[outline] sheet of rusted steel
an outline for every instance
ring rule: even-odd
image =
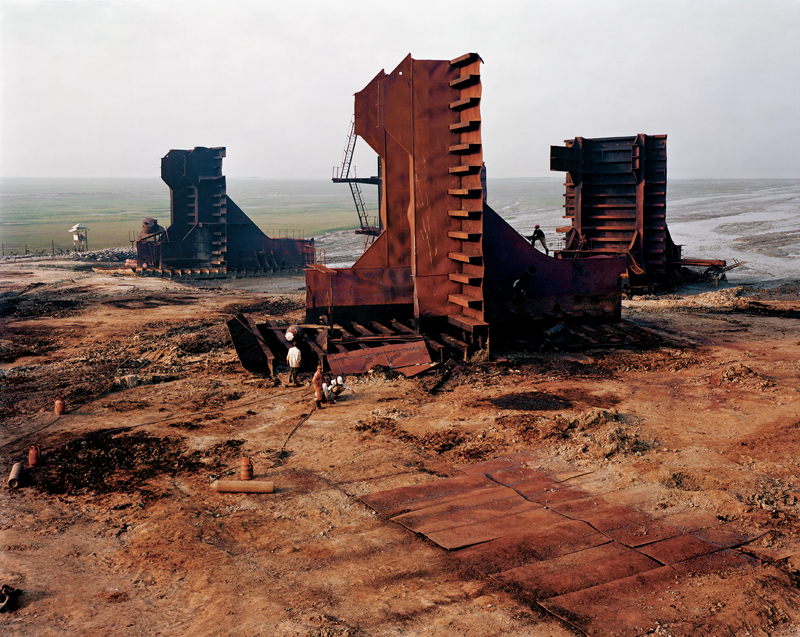
[[[525,466],[516,466],[518,467],[500,469],[496,471],[487,472],[488,477],[506,486],[510,486],[525,482],[529,483],[535,480],[548,480],[547,476],[543,472],[531,469]]]
[[[400,523],[413,530],[417,530],[417,525],[432,516],[452,513],[473,507],[492,503],[502,500],[519,497],[515,491],[506,487],[497,485],[493,487],[481,488],[447,497],[436,498],[435,503],[392,517],[392,521]]]
[[[612,542],[549,560],[532,563],[503,572],[491,574],[492,578],[504,585],[511,585],[525,591],[525,597],[529,600],[538,601],[607,583],[661,567],[660,563],[638,552],[616,543]]]
[[[529,482],[524,482],[518,483],[513,486],[514,490],[527,499],[544,505],[554,510],[558,504],[577,500],[584,500],[592,495],[579,489],[570,488],[566,487],[561,483],[551,478],[540,478]]]
[[[763,534],[756,536],[744,533],[736,528],[736,524],[729,522],[712,527],[693,531],[693,535],[726,548],[738,546],[749,542]]]
[[[493,520],[435,532],[427,534],[428,538],[440,546],[447,549],[455,549],[491,540],[508,535],[515,534],[529,530],[532,526],[545,526],[562,522],[564,517],[552,511],[542,508],[537,508],[516,514],[494,518]]]
[[[647,527],[653,520],[650,516],[646,514],[627,507],[616,505],[609,505],[602,507],[598,507],[597,510],[591,510],[578,514],[577,517],[587,522],[602,532],[606,532],[621,528],[636,525]],[[574,517],[571,513],[569,517]]]
[[[510,535],[458,550],[451,554],[464,565],[474,568],[485,575],[506,571],[533,562],[552,559],[611,542],[610,538],[598,533],[594,529],[584,522],[566,519],[561,522],[521,533]]]
[[[720,551],[721,546],[689,534],[684,534],[639,547],[639,551],[666,565],[671,565],[681,561]]]
[[[681,611],[658,601],[665,591],[675,583],[675,570],[665,566],[603,584],[543,600],[538,603],[549,611],[588,635],[600,637],[634,637],[646,633],[656,625],[656,621],[670,623],[681,618]]]
[[[240,314],[226,322],[232,341],[242,366],[249,372],[257,374],[272,374],[274,370],[274,355],[267,345],[256,327],[247,316]]]
[[[661,517],[660,520],[670,525],[681,529],[686,532],[692,532],[696,530],[720,525],[723,522],[715,515],[706,511],[696,510],[691,510],[682,513]]]
[[[424,364],[416,364],[404,367],[397,367],[393,369],[408,378],[413,377],[429,370],[437,366],[439,363],[426,363]]]
[[[636,547],[683,534],[682,530],[658,520],[649,518],[649,517],[638,522],[625,526],[603,529],[603,533],[618,542],[631,547]]]
[[[508,497],[487,502],[478,502],[466,507],[445,511],[435,511],[440,507],[433,507],[433,512],[429,509],[416,510],[412,513],[394,517],[391,519],[414,531],[429,536],[436,533],[469,525],[477,525],[486,522],[492,522],[498,518],[538,509],[542,509],[541,505],[529,502],[509,489],[512,493]]]
[[[423,340],[414,342],[402,343],[356,350],[350,352],[327,355],[327,359],[332,373],[339,375],[363,373],[377,366],[382,366],[390,368],[405,368],[413,366],[430,364],[431,360],[429,352]]]
[[[466,493],[475,489],[486,488],[497,488],[497,483],[482,475],[465,475],[411,486],[398,488],[365,495],[360,498],[365,503],[381,515],[388,518],[406,512],[436,504],[435,499]]]
[[[737,551],[728,549],[723,550],[682,561],[671,565],[675,572],[681,576],[691,574],[695,575],[728,572],[748,568],[754,568],[760,566],[760,561]]]
[[[579,260],[551,258],[535,249],[487,205],[484,210],[483,221],[485,288],[490,294],[488,310],[491,315],[502,315],[510,310],[535,314],[565,311],[605,311],[616,318],[620,315],[616,296],[619,291],[619,276],[628,270],[624,257],[613,256]],[[531,267],[535,269],[535,274],[520,293],[515,293],[514,284]],[[504,339],[515,336],[503,334]]]

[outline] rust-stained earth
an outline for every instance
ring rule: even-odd
[[[0,583],[22,591],[0,615],[0,634],[35,636],[75,634],[110,635],[375,636],[414,635],[580,636],[579,625],[470,561],[377,514],[359,498],[370,493],[450,478],[474,464],[514,454],[531,454],[527,465],[582,491],[661,520],[715,520],[733,532],[756,539],[738,548],[755,566],[740,569],[723,563],[625,590],[629,612],[640,610],[662,620],[641,627],[641,635],[796,635],[800,629],[800,404],[798,400],[800,284],[768,290],[733,286],[625,301],[623,317],[659,336],[662,344],[646,349],[496,353],[495,362],[457,365],[409,380],[382,369],[347,382],[357,393],[315,411],[307,373],[302,388],[286,386],[287,369],[276,382],[243,371],[229,342],[223,320],[240,311],[290,321],[302,320],[304,303],[301,277],[197,283],[134,278],[46,261],[0,262],[0,468],[7,477],[13,462],[26,461],[29,445],[39,444],[45,459],[15,492],[2,487],[0,515]],[[275,482],[275,494],[223,494],[209,489],[213,479],[237,479],[242,455],[253,459],[256,479]],[[556,576],[531,569],[534,585],[563,586]],[[60,396],[68,410],[59,418],[52,409]],[[616,633],[612,615],[607,634]]]

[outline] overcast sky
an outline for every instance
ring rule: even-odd
[[[800,177],[800,0],[406,0],[395,3],[357,0],[251,1],[32,1],[0,0],[0,175],[4,177],[160,177],[160,158],[171,148],[227,146],[226,176],[329,179],[332,166],[340,162],[353,110],[353,97],[382,69],[392,71],[409,52],[416,59],[451,59],[473,50],[482,56],[484,157],[491,177],[547,177],[549,173],[549,146],[577,136],[596,137],[642,134],[668,134],[668,175],[677,178]],[[356,161],[361,176],[374,173],[374,155],[363,142]]]

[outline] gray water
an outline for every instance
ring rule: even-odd
[[[731,264],[741,262],[728,276],[730,283],[749,284],[760,283],[774,285],[800,278],[800,180],[670,180],[667,192],[667,224],[674,242],[683,246],[682,253],[685,258],[722,259]],[[555,228],[571,225],[564,217],[564,181],[552,179],[498,179],[488,183],[488,204],[522,235],[530,235],[538,223],[546,233],[549,245],[558,248],[562,236]],[[348,232],[332,232],[318,238],[318,246],[325,249],[330,267],[345,267],[351,265],[363,249],[363,238],[355,237]]]

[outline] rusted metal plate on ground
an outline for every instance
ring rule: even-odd
[[[714,543],[726,548],[739,546],[753,540],[756,536],[743,533],[736,528],[732,523],[725,523],[713,527],[694,531],[693,534],[700,538]]]
[[[526,500],[512,491],[513,497],[479,503],[469,507],[435,513],[421,517],[429,509],[423,509],[398,516],[391,519],[416,532],[431,536],[431,534],[465,526],[491,522],[499,518],[524,512],[542,508],[540,504],[533,503]]]
[[[718,519],[716,515],[704,511],[696,510],[692,510],[682,513],[661,517],[660,520],[687,532],[692,532],[696,530],[720,525],[722,521]]]
[[[486,575],[512,569],[532,562],[551,559],[611,542],[607,536],[598,533],[590,526],[584,522],[566,519],[562,522],[527,532],[507,536],[456,551],[452,554],[463,564],[471,567]]]
[[[592,496],[580,499],[573,499],[560,502],[553,502],[547,505],[550,508],[572,518],[585,520],[586,516],[595,515],[611,511],[629,512],[634,510],[627,507],[623,507],[615,503],[610,502],[598,497]]]
[[[507,571],[490,575],[498,582],[524,590],[526,598],[531,601],[538,601],[607,583],[661,567],[660,563],[636,551],[613,542],[550,560],[532,563]]]
[[[704,574],[719,573],[746,568],[753,568],[759,565],[758,560],[729,549],[724,549],[720,551],[676,563],[672,567],[679,575],[696,574]]]
[[[480,488],[494,487],[498,485],[482,474],[443,479],[418,485],[397,488],[366,495],[359,499],[384,517],[391,517],[402,513],[431,505],[435,499],[471,491]]]
[[[591,510],[578,516],[578,518],[587,522],[602,532],[607,532],[624,527],[629,527],[633,525],[639,525],[646,526],[652,522],[652,518],[648,515],[630,508],[617,505],[610,505],[605,507],[598,507],[598,510]]]
[[[422,340],[414,342],[394,344],[357,350],[350,352],[335,354],[328,354],[327,359],[332,373],[337,375],[356,374],[363,373],[377,366],[382,366],[392,368],[406,368],[418,365],[428,365],[432,363],[428,349]]]
[[[657,621],[663,623],[676,621],[681,618],[681,611],[658,601],[665,590],[675,583],[675,570],[665,566],[596,586],[587,588],[539,602],[547,610],[592,637],[633,637],[646,633],[654,627]]]
[[[519,498],[518,494],[512,489],[499,485],[492,487],[473,490],[463,493],[437,498],[429,505],[392,517],[393,521],[400,523],[409,528],[416,530],[416,525],[426,519],[432,517],[456,512],[474,507],[512,498]]]
[[[589,498],[592,495],[577,489],[564,488],[559,483],[555,483],[554,489],[539,490],[542,483],[535,480],[536,484],[530,484],[524,483],[516,484],[513,488],[527,499],[531,501],[537,502],[554,510],[559,506],[565,503]]]
[[[623,527],[603,530],[603,533],[616,541],[631,547],[636,547],[684,534],[681,530],[658,520],[650,519],[645,520]]]
[[[501,469],[487,473],[488,477],[505,486],[511,486],[522,482],[548,478],[542,471],[533,470],[523,465]]]
[[[424,364],[416,364],[405,367],[397,367],[393,369],[395,371],[408,378],[414,377],[435,367],[439,363],[428,363]]]
[[[455,549],[513,534],[528,531],[532,528],[557,524],[562,521],[563,517],[556,513],[543,508],[538,508],[516,514],[496,518],[490,521],[445,530],[428,534],[429,539],[445,549]]]
[[[639,547],[639,551],[657,560],[666,565],[670,565],[682,561],[719,551],[721,547],[717,545],[690,534],[686,534],[663,540],[647,545]]]

